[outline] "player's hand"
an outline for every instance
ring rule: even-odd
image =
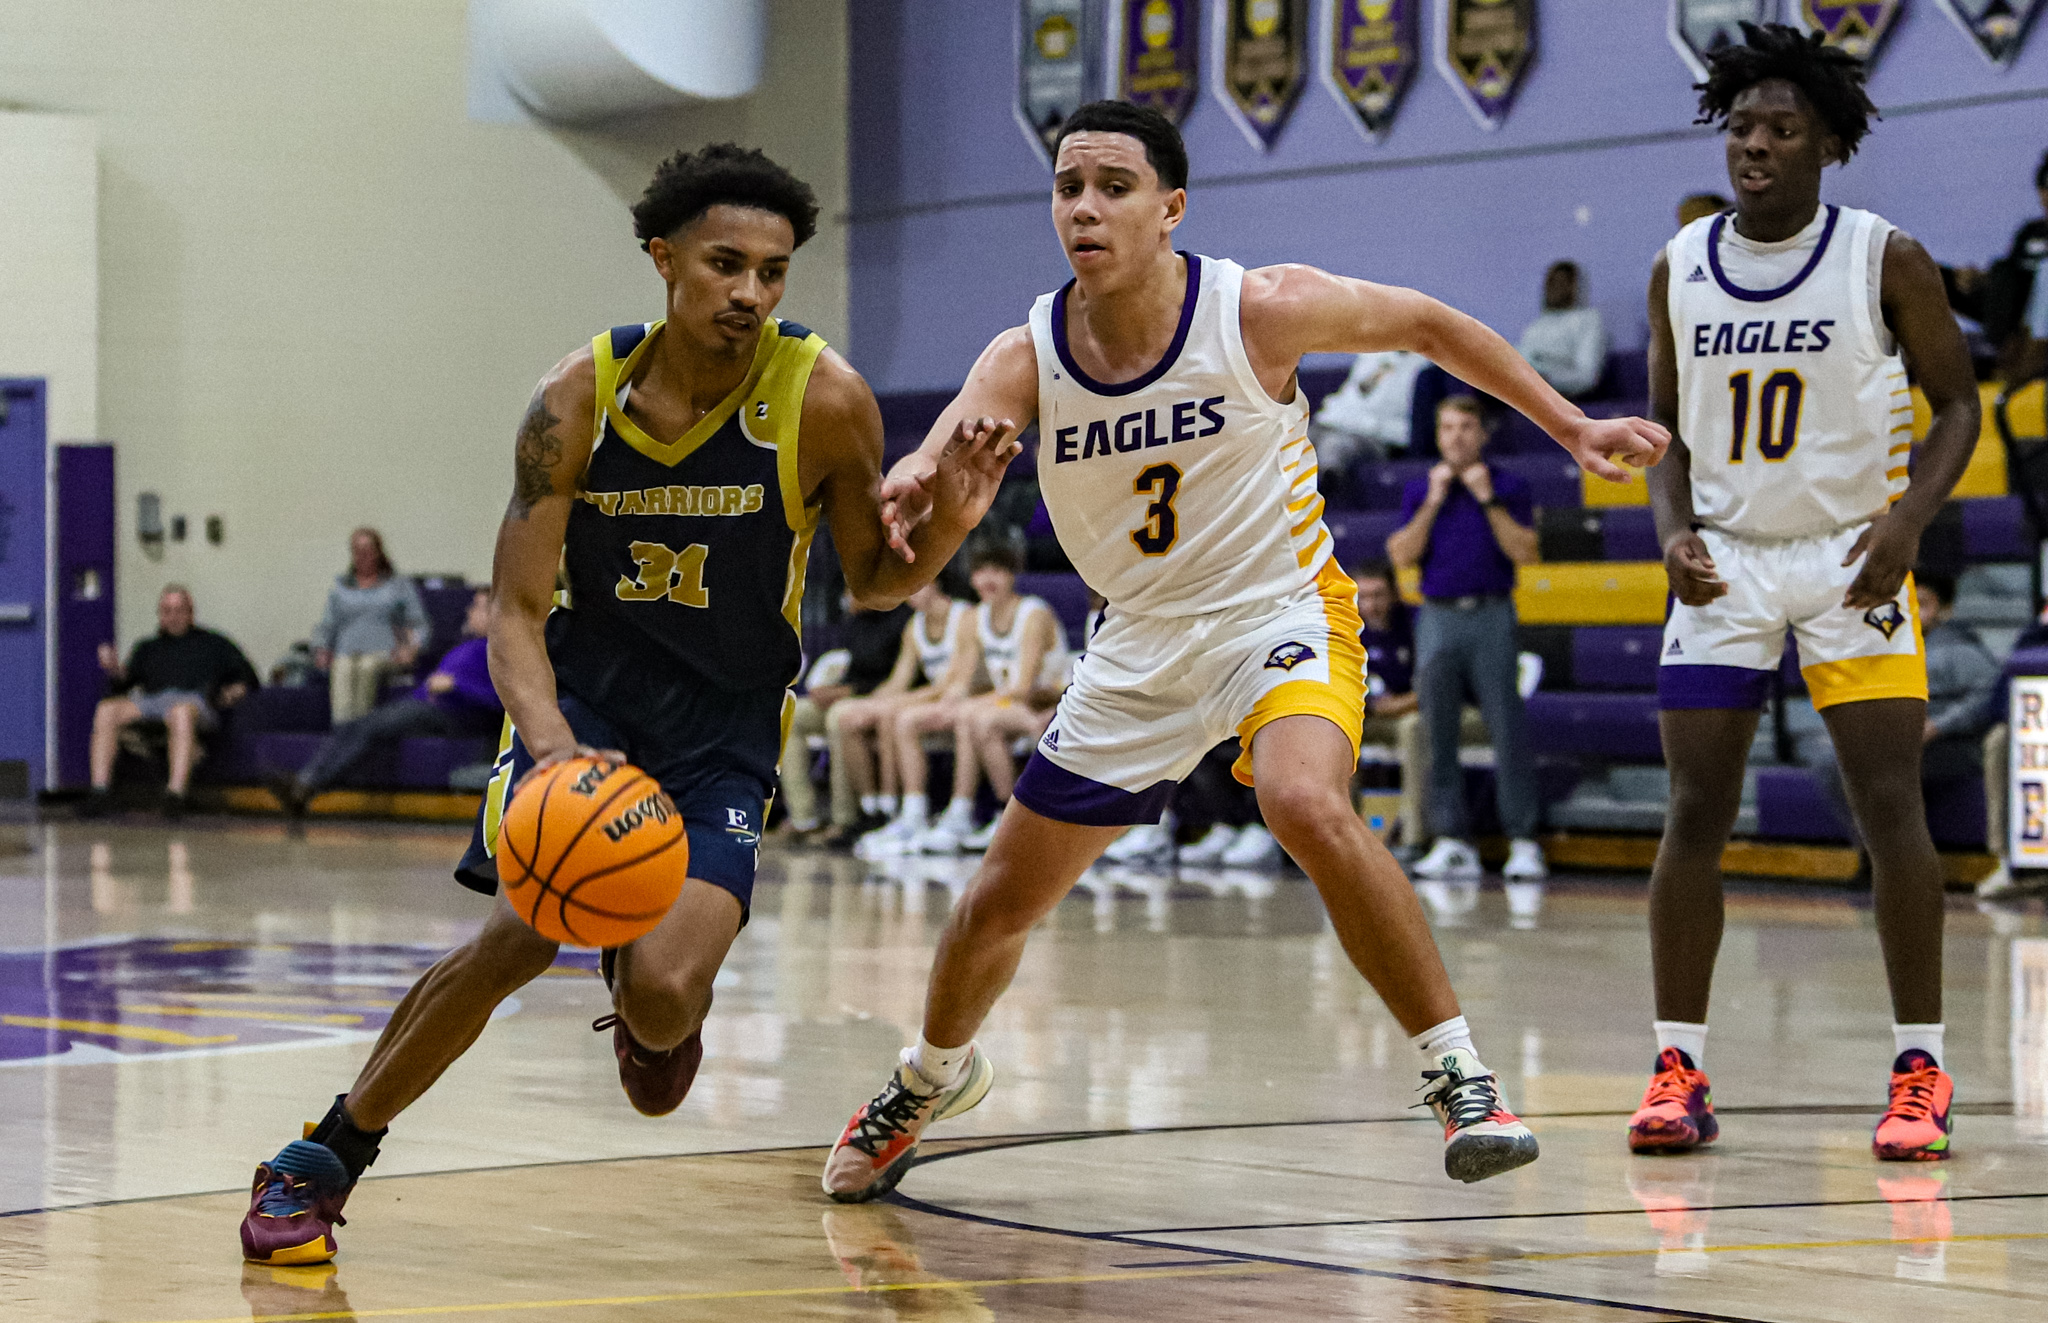
[[[881,485],[878,501],[890,545],[908,564],[916,560],[910,541],[915,529],[939,509],[949,518],[970,527],[980,522],[992,503],[1010,462],[1020,450],[1012,421],[984,417],[960,421],[937,460],[919,452],[898,463]]]
[[[116,649],[112,643],[102,642],[97,648],[97,657],[100,668],[110,677],[118,679],[121,675],[122,669]]]
[[[1862,611],[1881,606],[1897,597],[1907,575],[1919,557],[1920,533],[1903,522],[1894,520],[1888,515],[1879,515],[1859,536],[1842,563],[1843,568],[1854,564],[1859,557],[1864,558],[1864,564],[1844,595],[1843,604],[1848,609]]]
[[[1689,531],[1672,537],[1666,545],[1664,559],[1670,591],[1685,606],[1703,606],[1727,594],[1730,587],[1719,578],[1714,562],[1704,541],[1697,532]]]
[[[594,758],[610,766],[622,765],[628,761],[622,751],[597,749],[577,744],[570,744],[547,752],[538,756],[533,767],[520,777],[513,787],[514,796],[536,775],[553,766],[575,758]]]
[[[1670,433],[1658,423],[1636,417],[1616,419],[1581,419],[1568,438],[1559,439],[1583,470],[1611,482],[1624,483],[1631,481],[1628,469],[1650,467],[1661,460],[1670,444]]]
[[[1483,505],[1490,501],[1494,494],[1491,482],[1490,472],[1484,463],[1475,463],[1458,475],[1459,479],[1477,501]]]
[[[1439,462],[1431,468],[1428,478],[1428,488],[1425,498],[1426,503],[1433,507],[1439,507],[1447,498],[1451,488],[1458,478],[1457,471],[1447,462]]]

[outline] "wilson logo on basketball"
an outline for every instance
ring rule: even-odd
[[[575,779],[569,787],[571,793],[587,797],[593,797],[598,787],[607,777],[614,768],[600,763],[590,767]]]
[[[617,843],[649,821],[667,823],[674,812],[666,794],[657,791],[650,794],[602,826],[603,833],[610,842]]]

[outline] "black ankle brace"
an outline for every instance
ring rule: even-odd
[[[381,1139],[388,1133],[388,1127],[375,1132],[364,1131],[354,1124],[344,1109],[345,1095],[338,1095],[326,1116],[309,1131],[305,1138],[333,1150],[348,1170],[352,1182],[360,1177],[365,1169],[374,1164]]]

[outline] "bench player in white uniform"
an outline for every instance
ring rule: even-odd
[[[1723,928],[1720,857],[1739,809],[1745,763],[1789,626],[1808,688],[1828,727],[1873,864],[1875,913],[1896,1017],[1891,1101],[1873,1140],[1882,1159],[1946,1157],[1952,1084],[1941,1070],[1942,874],[1923,812],[1919,751],[1926,734],[1927,677],[1910,575],[1922,532],[1970,460],[1980,415],[1971,366],[1936,267],[1919,244],[1871,213],[1820,204],[1822,168],[1852,154],[1872,115],[1857,61],[1787,27],[1745,28],[1746,41],[1715,54],[1700,100],[1703,122],[1724,121],[1735,212],[1698,219],[1673,238],[1654,266],[1650,290],[1652,407],[1680,438],[1649,482],[1675,605],[1667,621],[1659,679],[1662,737],[1672,780],[1670,810],[1650,887],[1659,1061],[1629,1133],[1635,1151],[1686,1151],[1718,1134],[1703,1064],[1709,986]],[[1909,482],[1910,363],[1935,414]]]
[[[1125,826],[1156,820],[1170,788],[1222,739],[1236,734],[1246,751],[1234,771],[1256,789],[1267,825],[1318,886],[1342,946],[1422,1051],[1427,1100],[1444,1126],[1448,1174],[1474,1181],[1532,1161],[1537,1146],[1480,1063],[1411,884],[1349,804],[1366,689],[1354,587],[1332,559],[1296,368],[1303,353],[1415,349],[1531,416],[1593,472],[1625,481],[1617,462],[1654,463],[1667,437],[1644,420],[1591,420],[1552,390],[1496,333],[1428,297],[1292,265],[1256,270],[1173,250],[1172,235],[1187,210],[1185,147],[1164,116],[1120,102],[1095,102],[1078,110],[1060,130],[1052,198],[1053,223],[1076,279],[989,345],[922,448],[897,466],[881,491],[897,533],[914,524],[925,469],[946,437],[984,424],[1009,432],[1037,419],[1041,489],[1061,544],[1087,583],[1111,604],[938,947],[921,1037],[881,1093],[855,1114],[826,1164],[824,1188],[838,1201],[871,1199],[896,1185],[927,1123],[964,1111],[987,1093],[993,1071],[971,1038],[1017,968],[1027,935]]]
[[[826,715],[835,758],[844,758],[851,787],[858,796],[865,825],[852,834],[834,837],[834,846],[849,846],[858,835],[875,827],[874,817],[895,813],[898,787],[893,731],[897,713],[937,698],[961,629],[971,630],[971,608],[932,582],[908,599],[915,612],[905,625],[896,662],[885,682],[867,696],[840,700]]]

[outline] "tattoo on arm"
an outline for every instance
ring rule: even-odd
[[[562,444],[552,429],[560,420],[546,408],[544,389],[536,391],[518,433],[515,462],[515,488],[509,510],[510,515],[523,521],[529,517],[535,504],[554,493],[553,469],[562,459]]]

